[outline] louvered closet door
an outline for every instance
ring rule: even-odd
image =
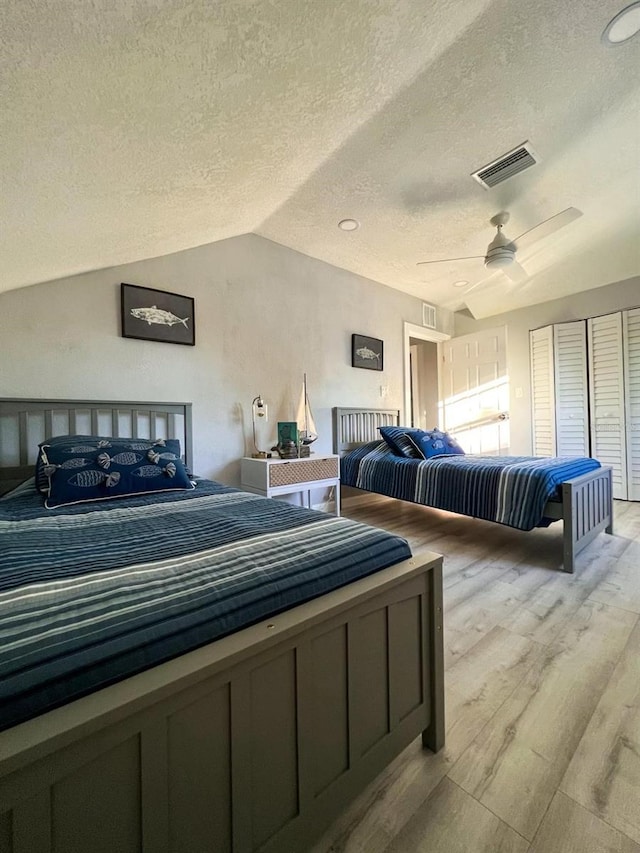
[[[623,312],[623,339],[625,363],[626,428],[627,432],[627,477],[628,499],[636,501],[640,500],[640,307]]]
[[[556,456],[589,456],[589,438],[586,325],[585,321],[577,321],[553,326],[554,342],[556,433]]]
[[[622,322],[622,313],[617,313],[588,320],[590,406],[591,412],[591,454],[603,463],[613,467],[613,498],[627,499],[627,468],[626,449]]]
[[[553,344],[553,328],[550,326],[530,332],[531,385],[532,393],[533,454],[537,456],[556,456],[555,401],[554,367]]]

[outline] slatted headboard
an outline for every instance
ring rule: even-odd
[[[186,463],[192,465],[192,416],[190,403],[138,402],[86,400],[57,400],[0,398],[0,494],[33,475],[37,447],[40,442],[55,435],[76,434],[95,434],[128,438],[179,438]]]
[[[398,425],[400,413],[398,409],[376,409],[336,408],[332,409],[333,415],[333,435],[334,453],[342,455],[360,445],[381,438],[378,428],[382,426],[391,426]]]

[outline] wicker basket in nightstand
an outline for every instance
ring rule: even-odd
[[[339,461],[337,457],[316,458],[289,460],[282,460],[280,464],[273,464],[269,466],[269,485],[273,487],[330,479],[339,477]]]
[[[308,458],[291,460],[243,458],[241,462],[241,488],[268,497],[280,494],[289,494],[297,492],[307,493],[306,506],[311,507],[311,490],[333,487],[335,491],[336,507],[336,515],[339,515],[339,456],[329,454],[325,456],[312,456]]]

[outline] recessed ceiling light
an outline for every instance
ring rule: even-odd
[[[604,31],[602,36],[602,40],[605,45],[610,47],[614,46],[618,46],[626,42],[634,36],[640,31],[640,0],[637,0],[622,10],[609,22]]]
[[[459,288],[464,287],[469,284],[469,281],[465,280],[458,280],[453,283],[453,287]]]
[[[351,218],[341,220],[338,224],[339,228],[344,231],[355,231],[360,227],[360,223],[356,220]]]

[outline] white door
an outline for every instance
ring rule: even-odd
[[[613,498],[627,499],[627,473],[624,382],[623,373],[622,313],[618,313],[588,319],[589,367],[589,382],[591,421],[591,454],[602,463],[612,466]]]
[[[531,377],[533,445],[533,455],[538,456],[556,456],[556,432],[555,391],[553,327],[549,326],[530,331],[530,355]]]
[[[473,334],[454,338],[440,345],[441,361],[440,381],[441,421],[443,428],[455,436],[467,453],[500,455],[508,452],[510,440],[508,415],[509,397],[509,384],[506,360],[506,327],[498,327]]]
[[[554,338],[555,389],[556,431],[556,456],[589,456],[589,433],[586,324],[582,321],[558,324],[553,327]]]
[[[627,479],[628,499],[636,501],[640,500],[640,308],[623,311],[623,333],[625,372],[626,420]]]

